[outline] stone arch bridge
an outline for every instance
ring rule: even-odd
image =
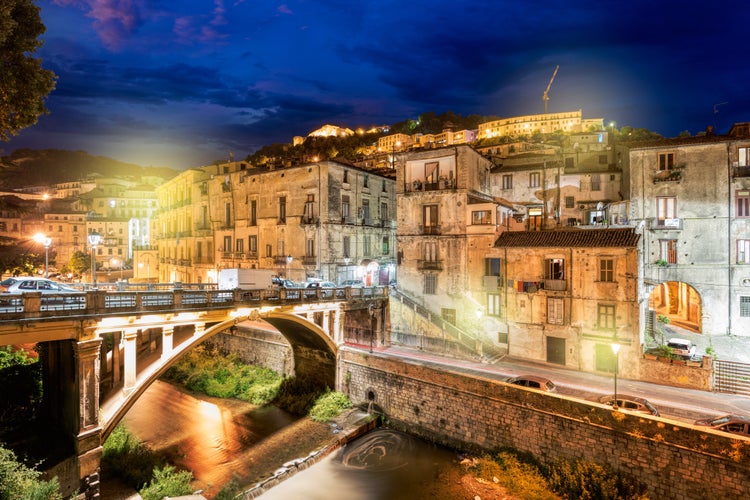
[[[373,345],[387,344],[388,318],[388,287],[280,290],[195,290],[185,289],[166,291],[89,291],[78,294],[44,295],[37,293],[0,299],[0,345],[38,344],[43,373],[45,418],[56,424],[69,457],[54,467],[65,495],[77,490],[95,497],[98,491],[98,474],[103,443],[116,425],[148,387],[185,353],[205,340],[246,320],[264,320],[279,330],[291,344],[296,375],[311,377],[332,388],[336,388],[338,347],[346,342],[346,331],[368,331]]]

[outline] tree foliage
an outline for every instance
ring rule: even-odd
[[[44,267],[45,257],[43,248],[39,254],[24,245],[20,244],[19,240],[11,238],[2,238],[0,241],[0,273],[10,273],[15,276],[24,275],[32,275],[36,270]]]
[[[34,53],[43,44],[39,37],[46,31],[39,14],[39,8],[30,0],[4,0],[0,4],[0,79],[0,139],[6,141],[23,129],[35,124],[40,116],[48,112],[43,100],[55,87],[55,75],[52,71],[42,68],[42,61],[34,57]]]
[[[0,4],[0,139],[7,141],[21,130],[37,123],[39,116],[48,113],[43,99],[54,89],[56,77],[52,71],[42,68],[41,60],[32,56],[43,43],[39,38],[46,30],[39,14],[40,9],[30,0],[3,0]]]

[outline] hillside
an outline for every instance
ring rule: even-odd
[[[23,187],[50,184],[80,180],[93,174],[97,174],[103,177],[129,177],[137,180],[144,176],[154,176],[169,179],[178,174],[177,170],[161,167],[147,167],[118,161],[107,157],[93,156],[83,151],[72,151],[51,149],[43,150],[20,149],[15,151],[11,155],[0,158],[0,189],[7,190]]]

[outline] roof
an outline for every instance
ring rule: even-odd
[[[594,247],[636,247],[640,237],[633,228],[592,229],[565,229],[549,231],[511,231],[501,233],[494,244],[495,248],[522,247],[562,247],[566,248],[575,247],[579,248]]]

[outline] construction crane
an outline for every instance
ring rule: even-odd
[[[542,99],[544,103],[544,113],[547,115],[548,111],[549,91],[557,73],[560,65],[557,65],[549,82],[543,94]]]

